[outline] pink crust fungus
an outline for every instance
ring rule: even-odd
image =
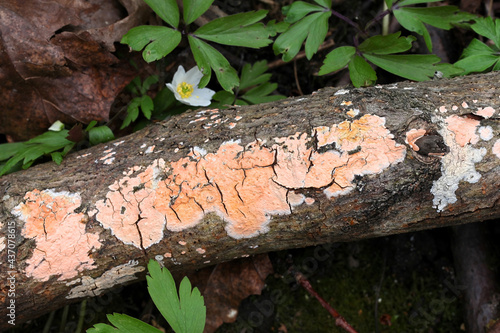
[[[446,118],[445,121],[447,125],[448,130],[452,131],[455,136],[455,140],[459,145],[463,147],[467,144],[476,144],[479,140],[479,136],[475,133],[477,128],[480,123],[479,121],[471,118],[453,115]]]
[[[490,107],[487,107],[483,108],[478,108],[478,110],[473,113],[484,118],[487,119],[493,116],[495,112],[494,108]]]
[[[163,237],[163,230],[165,223],[165,216],[154,209],[154,203],[155,197],[153,194],[158,185],[158,179],[160,171],[164,170],[164,161],[160,159],[154,162],[136,177],[126,176],[115,182],[108,188],[112,191],[107,193],[106,199],[96,202],[96,208],[98,211],[96,218],[105,228],[110,229],[113,234],[119,239],[126,244],[131,244],[139,248],[147,248],[154,244],[159,242]],[[131,170],[138,170],[134,166]]]
[[[424,129],[412,129],[406,133],[406,137],[405,142],[415,151],[419,151],[420,148],[415,143],[415,142],[426,134],[426,130]]]
[[[27,261],[26,274],[38,280],[47,281],[51,275],[60,275],[58,280],[73,278],[81,271],[95,268],[94,260],[89,257],[89,252],[101,247],[98,235],[86,232],[85,227],[86,218],[84,214],[73,212],[81,205],[81,199],[79,193],[57,192],[50,190],[39,191],[35,190],[26,193],[24,198],[25,202],[18,205],[11,212],[25,222],[22,235],[27,238],[35,238],[36,246],[31,257]]]
[[[500,139],[497,139],[494,145],[493,146],[492,150],[493,154],[495,154],[499,159],[500,157]]]
[[[305,133],[297,133],[289,137],[275,138],[271,148],[258,139],[242,147],[239,140],[223,142],[216,152],[208,153],[201,149],[192,149],[188,156],[172,162],[167,166],[157,160],[144,171],[135,176],[126,176],[111,185],[105,199],[95,203],[99,212],[95,218],[125,243],[145,248],[161,240],[164,226],[171,231],[180,231],[196,225],[209,213],[216,214],[225,221],[228,235],[235,238],[247,238],[266,232],[272,215],[290,214],[291,205],[304,203],[304,196],[291,193],[295,188],[325,188],[324,193],[329,197],[349,192],[356,186],[352,183],[355,176],[379,173],[393,164],[403,161],[406,151],[405,147],[396,143],[390,133],[384,126],[384,118],[371,115],[365,115],[359,119],[327,127],[316,128],[313,132],[317,137],[319,147],[336,147],[320,153],[313,149],[314,138]],[[308,205],[315,201],[310,199]]]

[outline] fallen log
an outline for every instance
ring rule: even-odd
[[[500,218],[500,127],[500,76],[499,72],[421,83],[407,82],[361,89],[347,88],[326,88],[312,95],[262,105],[191,111],[152,125],[127,137],[71,154],[59,165],[48,163],[0,178],[0,257],[1,314],[0,330],[84,298],[102,294],[118,286],[144,278],[147,261],[153,257],[172,271],[185,271],[255,254],[332,242],[340,242]]]

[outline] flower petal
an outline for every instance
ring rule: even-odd
[[[182,101],[182,98],[179,93],[178,93],[175,85],[168,83],[166,85],[168,89],[172,91],[173,92],[176,99],[180,101],[181,99]]]
[[[176,88],[178,84],[186,80],[185,77],[186,77],[186,73],[185,70],[181,64],[173,77],[172,84]]]
[[[197,86],[203,76],[203,73],[199,70],[197,66],[195,66],[189,70],[186,74],[184,78],[184,81],[188,83],[194,85],[192,86]]]
[[[201,89],[195,88],[191,96],[188,98],[180,100],[182,103],[187,104],[193,106],[206,106],[210,105],[212,97],[215,93],[213,90],[206,88]]]

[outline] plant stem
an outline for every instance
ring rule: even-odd
[[[357,331],[348,323],[346,321],[336,310],[313,289],[309,281],[305,277],[302,273],[298,272],[292,272],[298,284],[299,284],[318,300],[323,307],[335,318],[336,325],[342,328],[347,332],[352,333],[357,333]]]

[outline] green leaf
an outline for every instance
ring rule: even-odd
[[[269,35],[269,36],[273,37],[277,35],[277,33],[281,33],[287,30],[290,24],[286,22],[281,21],[281,22],[276,23],[276,20],[272,20],[268,22],[266,27],[268,31]]]
[[[397,5],[401,7],[403,6],[407,6],[415,4],[419,4],[435,2],[442,1],[440,0],[403,0],[397,3]]]
[[[428,49],[432,52],[432,42],[428,31],[424,24],[428,24],[441,29],[448,30],[456,25],[471,20],[475,17],[471,14],[462,12],[455,6],[440,6],[438,7],[427,7],[423,8],[409,7],[401,7],[393,11],[394,15],[400,24],[406,29],[417,33],[423,36]],[[398,5],[403,6],[403,4]]]
[[[114,139],[114,135],[110,128],[106,126],[100,126],[92,128],[89,132],[89,140],[92,146],[93,145],[98,145],[96,144],[107,142]]]
[[[87,131],[87,132],[97,124],[97,121],[94,120],[90,122],[86,128],[85,131]]]
[[[218,18],[202,26],[193,33],[196,37],[215,42],[220,44],[256,48],[267,46],[272,42],[269,38],[269,32],[263,23],[256,23],[266,16],[267,10],[259,10],[250,12],[237,14]]]
[[[391,8],[393,4],[393,0],[385,0],[385,2],[387,6],[387,8],[391,9],[389,8]]]
[[[63,157],[64,155],[60,152],[53,152],[52,154],[51,152],[51,157],[54,162],[58,165],[60,165],[62,163]]]
[[[196,62],[204,75],[198,87],[202,88],[207,84],[210,78],[210,68],[213,69],[220,84],[225,91],[230,91],[239,84],[238,76],[236,71],[222,54],[210,45],[192,36],[188,36],[189,44]]]
[[[349,68],[350,77],[352,82],[355,87],[367,86],[371,85],[376,81],[377,77],[375,72],[371,66],[360,56],[356,55],[353,59],[349,64],[348,68]]]
[[[401,32],[397,32],[392,34],[384,36],[380,35],[377,35],[369,38],[359,45],[358,50],[363,53],[378,54],[388,54],[404,52],[408,50],[412,47],[412,43],[416,38],[413,36],[404,37],[400,37]]]
[[[94,327],[90,328],[85,332],[87,333],[118,333],[118,330],[115,328],[109,325],[100,323],[101,324],[95,324]]]
[[[147,276],[148,290],[153,301],[159,310],[176,333],[200,333],[204,330],[206,315],[206,309],[203,301],[203,297],[197,288],[191,289],[191,285],[189,281],[186,277],[182,280],[178,295],[174,279],[167,269],[161,269],[159,265],[156,261],[152,260],[148,263],[148,268],[150,276]]]
[[[327,21],[332,12],[317,12],[305,17],[293,25],[285,32],[278,37],[273,45],[274,54],[282,53],[283,55],[282,59],[287,62],[293,59],[299,51],[306,37],[309,39],[306,42],[306,56],[310,59],[326,36],[325,28],[328,29]]]
[[[334,72],[343,68],[349,63],[356,52],[356,48],[351,46],[345,46],[336,48],[330,52],[326,56],[323,64],[318,74],[320,75],[324,75],[329,73]]]
[[[249,64],[245,64],[242,69],[239,89],[243,90],[252,86],[261,84],[270,80],[271,74],[263,74],[268,70],[267,61],[263,60],[255,63],[253,65]]]
[[[426,81],[433,77],[435,73],[435,69],[434,65],[440,61],[440,58],[434,55],[380,55],[362,54],[366,59],[385,70],[396,75],[412,80],[419,81]]]
[[[461,74],[468,74],[472,72],[483,72],[491,68],[491,67],[496,68],[498,64],[497,62],[500,61],[500,54],[484,43],[476,39],[473,39],[467,48],[463,52],[461,59],[454,64],[456,66],[464,69],[465,71]]]
[[[278,100],[285,98],[285,96],[281,95],[268,95],[277,89],[278,85],[275,83],[265,82],[265,83],[255,87],[245,93],[241,98],[247,101],[251,104],[256,104],[265,103]]]
[[[103,324],[97,324],[92,328],[86,331],[88,333],[139,333],[137,332],[146,333],[160,333],[163,332],[150,325],[138,319],[131,317],[127,315],[123,314],[114,313],[113,315],[106,315],[111,324],[113,324],[116,328],[109,325]]]
[[[141,103],[141,99],[140,97],[136,97],[132,99],[127,108],[127,115],[124,120],[120,129],[123,129],[128,126],[137,119],[137,118],[139,114],[139,107]]]
[[[152,111],[154,107],[154,105],[153,101],[150,96],[146,95],[145,95],[141,97],[140,107],[141,107],[142,112],[147,119],[150,119],[151,117]]]
[[[150,62],[161,59],[171,52],[181,42],[181,34],[179,31],[163,26],[139,26],[131,29],[123,36],[121,43],[127,44],[134,50],[139,51],[144,48],[143,57],[146,62]]]
[[[435,65],[434,66],[436,71],[438,71],[442,73],[443,77],[448,78],[449,78],[462,74],[464,71],[464,69],[458,67],[448,63],[440,63]]]
[[[176,101],[175,96],[169,89],[164,88],[157,93],[153,100],[154,105],[153,114],[158,118],[163,118],[163,113],[167,111],[168,109],[174,105]]]
[[[58,132],[48,131],[28,141],[22,143],[24,146],[17,146],[17,151],[3,166],[0,170],[0,176],[8,172],[12,168],[22,161],[23,168],[27,168],[37,159],[43,156],[59,150],[69,145],[72,147],[75,143],[72,141],[66,139],[69,132],[68,130],[62,130]]]
[[[300,20],[307,15],[313,12],[324,11],[325,8],[312,4],[301,1],[294,1],[291,5],[283,7],[283,14],[286,15],[285,22],[290,23],[294,23]]]
[[[189,24],[193,22],[205,12],[212,4],[214,0],[183,0],[184,8],[184,12],[183,12],[185,24]]]
[[[172,27],[177,28],[179,24],[179,9],[176,0],[144,0],[148,6],[152,8],[155,13],[166,22],[172,26]]]
[[[325,39],[328,31],[328,20],[331,15],[331,12],[326,12],[322,13],[317,13],[310,15],[316,18],[315,19],[310,26],[307,41],[306,39],[305,50],[307,59],[310,60],[314,54],[318,51],[318,49],[321,44]]]
[[[220,90],[222,91],[219,91],[213,95],[213,100],[219,102],[217,106],[219,108],[221,108],[227,105],[232,105],[235,100],[235,94],[224,90]]]
[[[476,23],[470,27],[477,33],[493,41],[496,46],[500,49],[500,19],[496,19],[494,22],[491,17],[482,18],[476,19]]]
[[[146,78],[142,84],[142,90],[141,92],[144,96],[149,89],[151,85],[157,83],[159,79],[158,75],[151,75]]]
[[[315,2],[324,7],[330,9],[332,5],[332,1],[330,0],[314,0]]]
[[[0,161],[5,160],[9,158],[17,153],[24,147],[24,143],[22,142],[16,142],[12,143],[8,143],[0,144]]]

